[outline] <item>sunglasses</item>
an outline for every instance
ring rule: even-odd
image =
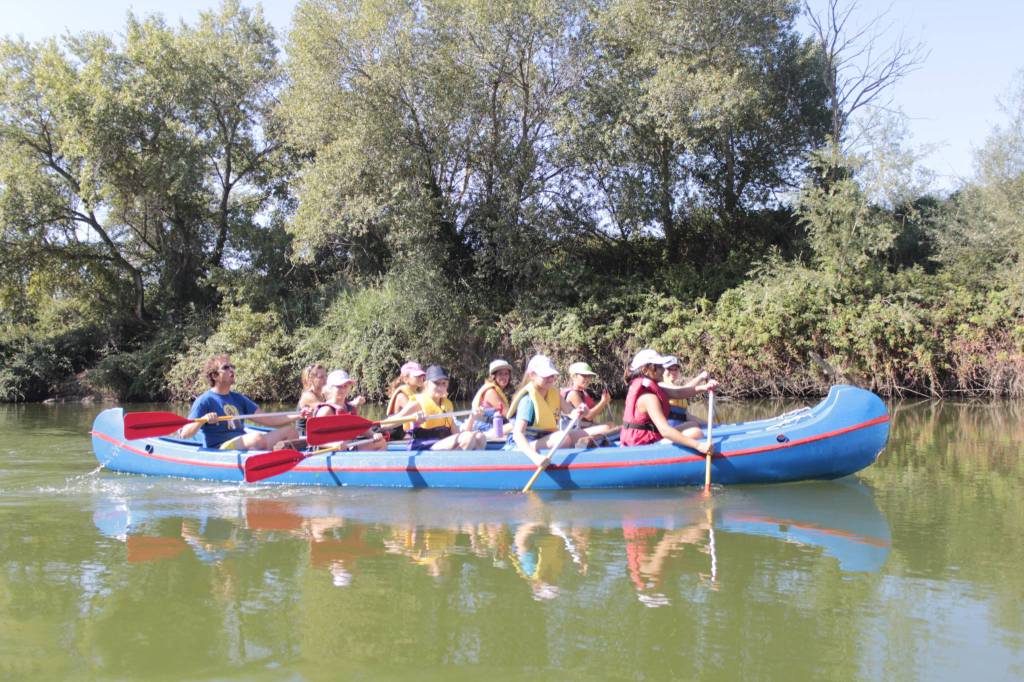
[[[223,371],[226,370],[232,370],[232,372],[235,368],[234,365],[230,364],[223,364],[220,369]]]

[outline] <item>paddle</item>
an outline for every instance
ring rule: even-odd
[[[343,443],[336,446],[306,453],[291,449],[281,449],[253,455],[247,457],[243,465],[245,482],[251,483],[282,474],[294,468],[298,463],[311,456],[337,451],[367,442],[372,442],[374,438],[367,438]]]
[[[706,456],[706,464],[704,492],[706,495],[710,493],[711,479],[711,461],[713,452],[712,435],[712,428],[714,417],[714,389],[708,391],[708,409],[707,432],[707,438],[708,450]]]
[[[577,425],[582,415],[582,411],[578,411],[570,422],[568,426],[563,432],[557,443],[552,446],[549,451],[546,459],[536,470],[522,490],[523,493],[529,492],[535,482],[539,476],[547,467],[550,463],[551,458],[555,452],[562,444],[567,436]]]
[[[342,414],[311,418],[307,421],[306,432],[307,442],[312,445],[318,445],[335,442],[357,436],[373,427],[382,425],[416,421],[416,415],[396,416],[379,421],[375,421],[349,414]],[[425,419],[431,420],[440,418],[461,416],[469,414],[474,410],[464,410],[425,416]]]
[[[156,437],[170,434],[184,426],[194,423],[207,423],[205,418],[192,419],[168,412],[132,412],[124,414],[124,432],[126,439],[131,440],[150,437]],[[226,415],[218,417],[211,423],[241,419],[297,415],[297,412],[278,412],[276,413],[263,413],[243,415]]]

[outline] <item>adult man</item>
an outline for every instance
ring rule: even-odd
[[[183,438],[191,438],[202,428],[206,448],[232,450],[252,449],[269,450],[279,441],[299,437],[296,429],[291,424],[301,415],[255,418],[251,420],[264,426],[281,427],[267,433],[245,432],[243,420],[213,421],[219,417],[261,413],[258,405],[246,396],[231,390],[235,382],[235,370],[228,355],[222,354],[209,358],[204,365],[204,373],[210,386],[209,390],[195,399],[188,418],[200,420],[183,427],[180,432]]]

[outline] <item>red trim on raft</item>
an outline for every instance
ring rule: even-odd
[[[420,472],[443,472],[448,473],[471,472],[534,471],[535,466],[531,463],[522,465],[493,466],[481,465],[454,467],[423,467],[413,466],[391,467],[354,467],[296,466],[293,471],[315,473],[342,472],[365,473],[369,472],[392,473],[415,471]],[[890,416],[884,415],[859,424],[797,440],[744,450],[733,451],[726,454],[718,454],[712,459],[746,456],[785,449],[845,434],[850,432],[888,422]],[[578,470],[670,465],[691,461],[704,461],[704,455],[689,454],[684,456],[659,459],[575,464],[550,465],[547,470]],[[135,448],[94,430],[92,434],[139,455],[171,462],[202,466],[237,469],[237,463],[223,463],[182,459],[158,455]]]
[[[142,456],[168,462],[208,467],[237,469],[239,468],[237,462],[219,462],[201,461],[171,457],[141,450],[124,442],[119,441],[101,432],[92,431],[91,435],[95,436],[107,441],[116,446]]]

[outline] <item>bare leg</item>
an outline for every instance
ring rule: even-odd
[[[292,426],[286,426],[266,433],[248,432],[241,437],[242,449],[253,449],[268,450],[272,449],[275,444],[280,441],[299,438],[296,429]]]

